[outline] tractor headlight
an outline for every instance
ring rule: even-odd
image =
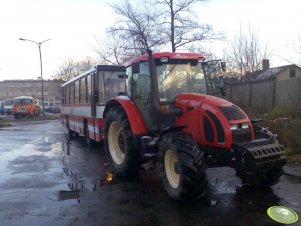
[[[249,128],[249,123],[243,123],[239,124],[231,124],[230,126],[231,130],[234,130],[247,129]]]
[[[161,57],[160,60],[162,62],[168,62],[169,60],[169,58],[167,57]]]
[[[238,128],[238,124],[231,124],[230,126],[231,130],[237,130]]]
[[[249,123],[242,123],[242,124],[241,128],[244,129],[248,129],[249,127]]]

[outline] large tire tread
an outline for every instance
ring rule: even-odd
[[[160,171],[163,182],[165,189],[171,198],[177,201],[183,202],[190,201],[194,200],[203,196],[205,193],[207,183],[206,176],[206,167],[202,152],[199,149],[193,140],[187,135],[182,132],[174,132],[169,134],[164,135],[160,144]],[[177,158],[177,163],[179,164],[180,176],[180,180],[178,188],[173,188],[169,183],[167,178],[164,164],[164,160],[165,154],[168,149],[171,149],[176,152]]]
[[[115,107],[110,109],[107,114],[105,119],[104,132],[104,144],[105,150],[110,160],[113,171],[117,177],[122,178],[133,177],[137,176],[138,169],[139,163],[139,155],[138,151],[135,146],[133,139],[133,135],[131,129],[130,124],[122,108],[120,107]],[[125,144],[125,151],[124,149],[125,155],[124,160],[119,166],[114,162],[110,154],[109,146],[108,141],[108,133],[110,125],[114,121],[118,122],[121,126]]]

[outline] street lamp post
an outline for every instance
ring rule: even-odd
[[[22,41],[27,41],[35,43],[37,45],[38,45],[39,50],[40,64],[40,73],[42,89],[42,106],[43,118],[44,116],[44,95],[43,80],[42,65],[42,59],[41,48],[41,44],[47,41],[51,40],[52,39],[48,39],[41,42],[37,42],[32,40],[21,38],[18,39]]]

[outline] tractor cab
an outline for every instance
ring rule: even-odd
[[[149,130],[159,130],[158,125],[166,125],[166,121],[173,121],[171,120],[164,120],[164,115],[159,118],[153,106],[157,100],[160,109],[164,111],[165,110],[174,108],[174,103],[177,96],[182,93],[187,93],[210,94],[215,95],[219,94],[222,86],[223,86],[221,77],[222,69],[220,61],[215,61],[205,62],[203,55],[196,53],[152,53],[152,59],[154,64],[152,65],[147,55],[144,55],[131,61],[127,66],[126,72],[127,76],[127,93],[139,109],[142,114],[146,124]],[[170,119],[169,113],[166,117]]]

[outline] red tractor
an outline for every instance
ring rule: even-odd
[[[224,99],[209,95],[219,90],[223,93],[222,88],[218,82],[206,75],[208,63],[204,62],[204,58],[201,54],[189,53],[153,53],[149,53],[130,61],[126,68],[126,74],[118,76],[125,79],[126,87],[126,92],[108,102],[105,107],[104,114],[104,144],[109,156],[114,173],[120,177],[128,177],[136,174],[141,164],[150,159],[159,161],[159,167],[165,189],[171,198],[179,201],[196,199],[202,196],[206,190],[206,167],[228,166],[233,168],[244,183],[257,186],[270,186],[276,183],[283,172],[282,168],[286,162],[284,147],[278,143],[275,135],[266,129],[258,126],[256,122],[251,120],[239,107]]]

